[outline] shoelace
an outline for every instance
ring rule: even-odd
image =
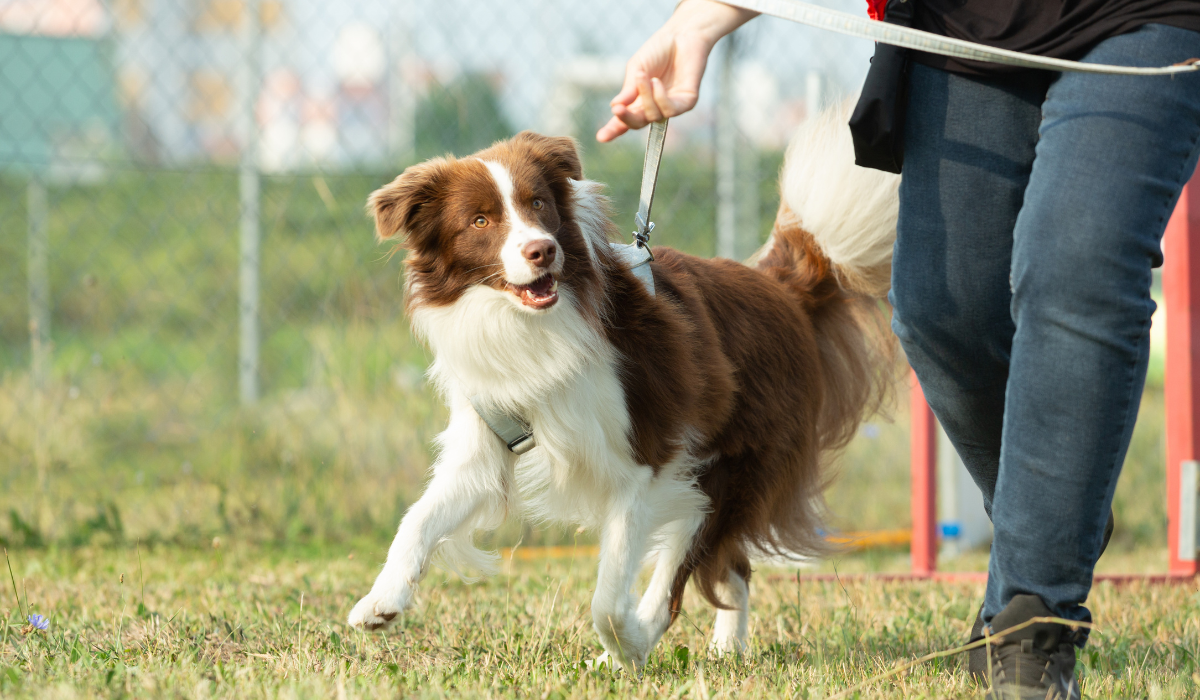
[[[1066,665],[1068,655],[1074,660],[1074,648],[1069,644],[1062,644],[1054,654],[1034,647],[1032,640],[1023,640],[1018,643],[1007,644],[991,647],[993,684],[1006,683],[1028,687],[1055,688],[1055,694],[1047,697],[1067,697],[1065,688],[1059,686],[1065,674],[1052,671],[1052,665]]]
[[[992,652],[993,676],[998,681],[1004,681],[1026,686],[1045,685],[1045,677],[1051,662],[1050,655],[1040,650],[1034,649],[1027,639],[1024,644],[1011,644],[994,647]]]

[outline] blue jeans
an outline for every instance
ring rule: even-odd
[[[1159,242],[1172,209],[1200,154],[1200,73],[1171,78],[1071,74],[975,79],[917,65],[913,67],[892,286],[893,326],[929,402],[982,492],[995,530],[984,609],[987,622],[1019,594],[1035,594],[1060,617],[1088,621],[1087,599],[1107,517],[1135,422],[1148,362],[1152,272],[1163,261]],[[1200,33],[1149,24],[1137,31],[1105,40],[1087,54],[1088,62],[1146,66],[1167,65],[1200,55]]]

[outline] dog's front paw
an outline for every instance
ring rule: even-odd
[[[606,667],[610,669],[615,668],[616,664],[614,659],[606,651],[594,660],[586,660],[584,663],[585,668],[590,671],[598,670]]]
[[[651,647],[634,615],[601,614],[596,622],[596,629],[607,652],[596,661],[613,663],[637,676],[645,665]]]
[[[382,595],[373,590],[370,594],[361,599],[354,607],[348,617],[348,624],[352,627],[373,631],[384,629],[390,626],[403,610],[404,606],[402,601],[396,596]]]
[[[748,651],[748,645],[745,639],[734,635],[720,635],[714,637],[709,644],[709,649],[719,656],[743,654]]]

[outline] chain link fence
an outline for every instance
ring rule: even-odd
[[[11,545],[120,539],[206,542],[220,535],[262,540],[332,540],[390,530],[419,488],[429,461],[428,444],[446,417],[424,382],[428,353],[410,337],[401,311],[400,266],[375,244],[363,207],[367,194],[413,162],[446,152],[467,153],[526,128],[579,138],[588,177],[608,183],[621,228],[631,228],[644,142],[640,134],[603,147],[591,139],[622,79],[624,61],[674,9],[670,1],[440,0],[0,0],[0,484],[0,538]],[[718,49],[696,111],[673,121],[655,209],[657,241],[703,255],[745,256],[766,235],[777,205],[776,174],[790,130],[816,107],[856,89],[869,62],[870,44],[765,18],[753,22]],[[904,426],[883,427],[899,446],[875,456],[903,463]],[[859,0],[826,3],[861,14]]]

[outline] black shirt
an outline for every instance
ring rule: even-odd
[[[1134,31],[1145,24],[1158,23],[1200,32],[1200,0],[909,0],[915,2],[913,27],[932,33],[1025,53],[1065,59],[1077,60],[1098,43],[1110,37]],[[951,58],[927,53],[917,53],[916,60],[921,63],[959,73],[981,75],[1017,71],[1021,68]],[[1180,61],[1195,57],[1181,56]]]

